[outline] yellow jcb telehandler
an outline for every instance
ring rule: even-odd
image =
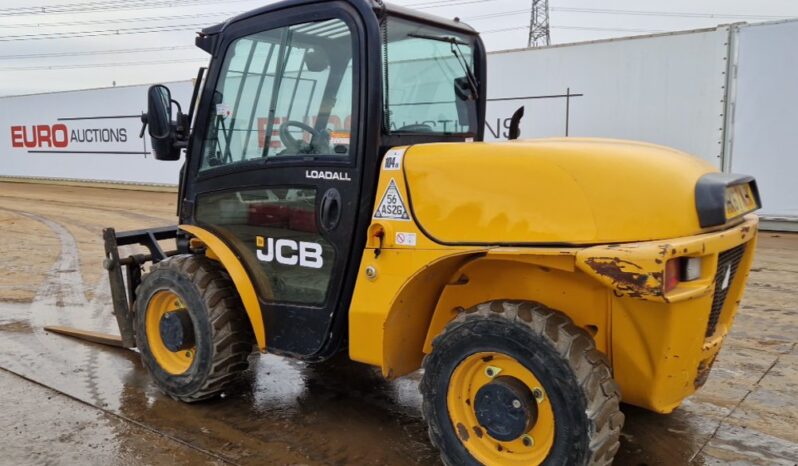
[[[623,419],[620,401],[667,414],[704,383],[738,307],[754,255],[760,200],[753,178],[721,173],[705,162],[677,151],[645,143],[575,138],[485,143],[486,52],[478,33],[464,24],[369,0],[288,0],[245,13],[199,33],[195,43],[211,56],[209,67],[200,71],[188,114],[184,115],[164,85],[150,87],[145,120],[157,159],[178,160],[185,153],[179,188],[179,226],[129,232],[105,229],[106,260],[123,347],[136,347],[157,386],[175,399],[192,402],[220,395],[246,367],[252,350],[319,362],[347,349],[350,359],[377,367],[391,380],[422,368],[423,413],[432,440],[448,465],[610,464],[618,448]],[[150,253],[119,258],[118,245],[146,245]],[[158,241],[176,239],[176,250],[164,252]],[[510,131],[517,137],[519,112]]]

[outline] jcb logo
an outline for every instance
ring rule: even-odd
[[[288,265],[298,265],[301,267],[319,269],[323,267],[322,246],[317,243],[289,240],[291,239],[283,239],[265,238],[261,236],[256,236],[256,243],[257,248],[256,252],[258,260],[265,262],[271,262],[275,261],[281,264]]]

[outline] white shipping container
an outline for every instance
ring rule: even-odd
[[[499,134],[495,127],[508,125],[513,111],[521,105],[526,106],[521,128],[521,138],[572,136],[604,137],[639,140],[671,146],[702,158],[721,167],[729,26],[712,29],[591,42],[542,48],[505,51],[489,55],[488,78],[489,92],[487,137],[506,139],[506,128]]]
[[[798,190],[795,179],[798,174],[798,150],[793,137],[798,126],[798,52],[794,49],[798,42],[798,21],[741,26],[735,38],[735,65],[732,70],[730,106],[725,168],[731,172],[751,174],[757,178],[764,205],[760,215],[768,219],[779,221],[798,221]]]

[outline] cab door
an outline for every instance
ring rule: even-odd
[[[189,161],[189,169],[182,220],[199,225],[217,234],[237,253],[247,269],[258,294],[265,325],[269,351],[318,358],[336,349],[330,347],[334,318],[347,304],[344,299],[354,285],[344,278],[351,262],[358,214],[363,158],[362,127],[357,127],[360,93],[363,28],[354,9],[341,1],[318,6],[307,6],[251,17],[225,27],[204,90]]]

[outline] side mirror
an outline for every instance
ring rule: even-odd
[[[172,122],[172,102],[170,90],[165,85],[152,85],[148,91],[148,107],[146,116],[142,116],[143,124],[149,126],[149,134],[153,151],[156,159],[168,161],[179,160],[181,148],[185,146],[182,141],[178,132],[177,124]],[[178,107],[178,123],[182,118],[182,114]]]

